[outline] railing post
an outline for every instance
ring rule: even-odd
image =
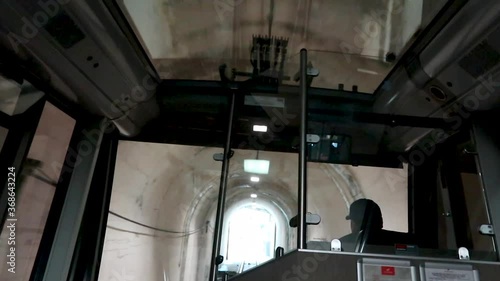
[[[223,153],[224,157],[223,161],[220,185],[215,225],[213,246],[212,251],[212,255],[210,269],[209,281],[216,281],[217,277],[218,267],[221,262],[222,264],[223,259],[220,255],[220,250],[222,235],[222,231],[224,215],[224,208],[226,195],[227,183],[229,164],[229,158],[231,147],[231,136],[232,132],[235,101],[236,97],[234,92],[232,92],[231,96],[227,130],[226,141]]]
[[[298,243],[297,248],[303,250],[306,246],[306,226],[307,198],[307,173],[306,152],[307,144],[306,140],[307,130],[307,76],[307,50],[303,48],[300,52],[300,97],[301,103],[300,126],[300,140],[299,163],[299,174],[298,197],[298,216],[299,220],[297,232]]]

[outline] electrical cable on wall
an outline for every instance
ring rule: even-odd
[[[186,231],[188,232],[181,231],[177,231],[167,230],[150,226],[133,220],[116,213],[110,210],[109,213],[117,217],[140,226],[154,230],[171,234],[183,234],[173,238],[180,238],[194,234],[199,232],[204,229],[206,229],[205,233],[208,232],[209,224],[192,231]],[[37,160],[29,159],[28,157],[27,165],[32,171],[28,175],[33,177],[55,187],[56,187],[58,182],[51,180],[50,176],[45,173],[39,166],[41,162]],[[42,175],[35,175],[34,172],[38,172]]]
[[[185,232],[181,231],[175,231],[158,228],[147,225],[133,220],[118,214],[110,210],[109,213],[117,217],[127,221],[141,226],[147,228],[167,233],[173,234],[177,234],[190,235],[198,232],[207,227],[205,226],[204,226],[194,230]],[[179,237],[183,237],[185,236],[181,236]]]

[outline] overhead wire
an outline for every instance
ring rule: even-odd
[[[182,234],[172,238],[180,238],[188,236],[199,232],[203,229],[209,229],[213,231],[213,228],[209,224],[194,230],[188,231],[178,231],[168,230],[147,225],[136,221],[121,215],[113,211],[109,210],[109,213],[119,218],[137,225],[154,230],[166,233],[173,234]],[[57,182],[51,180],[49,175],[38,167],[33,170],[38,172],[42,175],[30,174],[30,175],[42,181],[54,186],[57,186]],[[112,226],[108,226],[111,228],[123,231],[127,231],[128,230],[119,229]]]

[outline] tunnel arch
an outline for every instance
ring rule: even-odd
[[[199,276],[191,276],[186,272],[185,268],[200,268],[205,267],[205,261],[210,259],[213,240],[213,228],[215,224],[215,219],[220,179],[220,175],[214,175],[200,187],[196,187],[198,193],[187,207],[187,212],[184,220],[183,227],[186,231],[194,229],[209,221],[211,231],[198,235],[191,235],[183,238],[180,256],[180,280],[205,278],[204,270],[199,270]],[[274,213],[283,229],[288,230],[288,220],[297,214],[297,191],[281,179],[265,175],[259,175],[260,181],[256,184],[249,181],[249,174],[245,173],[241,164],[230,162],[226,200],[225,217],[229,216],[231,211],[250,199],[250,193],[258,193],[259,203],[264,205]],[[347,209],[350,203],[356,199],[364,197],[363,193],[356,180],[347,167],[336,165],[320,163],[312,163],[330,179],[331,184],[341,195]],[[280,231],[282,238],[277,239],[276,246],[282,246],[286,251],[295,248],[296,238],[296,231]],[[218,149],[204,148],[199,151],[198,157],[211,157]],[[222,241],[221,254],[225,251],[224,245],[226,241]],[[223,234],[227,232],[227,225],[223,225]],[[205,271],[209,271],[208,265]],[[198,257],[195,261],[194,257]]]

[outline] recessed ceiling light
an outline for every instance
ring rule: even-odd
[[[253,198],[257,198],[258,197],[257,194],[251,194],[250,197]]]
[[[249,179],[253,182],[258,182],[261,180],[259,179],[261,178],[257,177],[254,176]]]
[[[254,125],[253,127],[253,131],[258,132],[267,132],[267,126],[263,125]]]

